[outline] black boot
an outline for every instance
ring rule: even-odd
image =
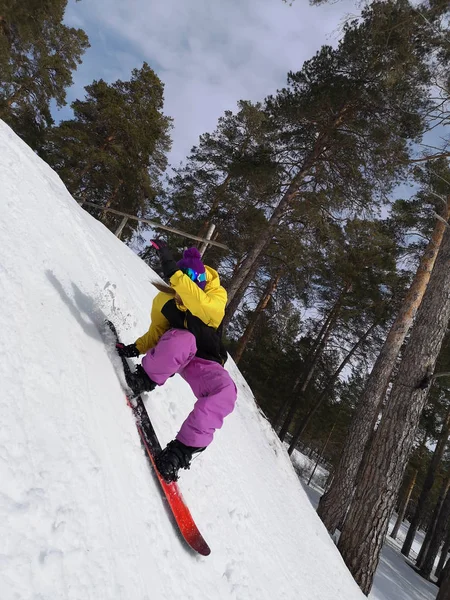
[[[141,365],[137,365],[135,371],[127,373],[125,370],[125,377],[128,385],[133,392],[136,396],[144,392],[150,391],[154,390],[157,384],[151,380]]]
[[[166,482],[178,481],[178,472],[180,468],[189,470],[193,454],[203,451],[206,448],[191,447],[186,445],[175,439],[168,444],[164,450],[163,450],[156,456],[155,461],[157,468],[159,472]]]

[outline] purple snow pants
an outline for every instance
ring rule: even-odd
[[[236,386],[227,371],[219,364],[213,361],[203,359],[195,356],[197,350],[195,336],[186,330],[171,329],[162,336],[157,345],[148,352],[142,360],[142,365],[149,376],[156,384],[161,385],[174,373],[179,373],[190,386],[197,400],[192,411],[184,422],[176,438],[186,445],[194,447],[207,447],[212,441],[215,430],[221,428],[224,418],[233,411],[237,395]]]

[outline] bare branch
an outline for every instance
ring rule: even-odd
[[[450,224],[442,217],[435,212],[433,211],[432,213],[435,218],[436,218],[445,224],[446,226],[450,228]]]
[[[435,160],[439,158],[446,158],[450,157],[450,151],[438,154],[425,156],[421,158],[415,159],[410,159],[406,162],[411,163],[416,163],[425,162],[431,160]]]

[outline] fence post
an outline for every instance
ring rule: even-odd
[[[120,239],[124,228],[128,220],[128,217],[124,217],[121,222],[114,235]]]
[[[128,219],[151,225],[153,228],[160,229],[200,242],[206,243],[207,246],[212,245],[226,250],[230,249],[224,244],[212,239],[208,239],[188,233],[172,227],[142,217],[138,217],[124,212],[109,208],[102,207],[89,201],[84,201],[83,203],[96,209],[102,211],[128,218]]]
[[[206,240],[210,240],[215,230],[215,224],[212,223],[209,227],[209,228],[205,237]],[[202,258],[208,246],[208,242],[203,242],[201,245],[199,251]]]

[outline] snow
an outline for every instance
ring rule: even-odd
[[[369,597],[372,600],[384,600],[388,598],[391,600],[431,600],[436,598],[438,588],[418,575],[407,563],[400,553],[398,548],[388,537],[384,546],[380,562],[374,582],[374,587]]]
[[[106,316],[115,322],[125,342],[130,343],[147,329],[156,276],[135,254],[77,205],[54,172],[0,121],[0,279],[2,344],[0,348],[0,600],[194,600],[213,599],[359,600],[363,598],[315,511],[326,470],[318,466],[311,486],[303,489],[284,448],[259,410],[248,386],[231,359],[227,365],[239,389],[237,407],[207,451],[195,459],[191,470],[183,474],[179,486],[213,554],[203,558],[189,550],[178,534],[143,453],[130,409],[126,405],[121,385],[121,368],[103,324]],[[387,538],[370,600],[433,600],[437,587],[419,577],[398,552],[406,532],[403,525],[396,541]],[[178,376],[146,397],[146,406],[163,445],[172,439],[195,400],[187,385]],[[315,463],[296,451],[292,460],[297,471],[309,476]],[[413,550],[417,552],[421,543],[416,541]]]
[[[369,595],[369,600],[435,600],[437,593],[437,587],[432,583],[427,581],[415,572],[412,567],[421,547],[424,537],[424,532],[419,530],[415,536],[410,555],[411,560],[407,561],[401,553],[401,548],[407,533],[408,524],[403,522],[399,530],[396,541],[388,536],[384,545],[371,593]],[[324,491],[323,487],[329,475],[327,469],[319,465],[316,469],[309,485],[303,485],[313,507],[317,509],[320,497]],[[295,449],[291,457],[294,467],[304,481],[307,483],[317,463]],[[389,533],[394,526],[397,517],[395,513],[390,520]]]
[[[105,316],[114,321],[125,343],[130,343],[147,329],[156,276],[135,254],[74,202],[56,174],[0,121],[0,328],[2,335],[0,370],[0,600],[194,600],[213,599],[360,600],[364,598],[312,507],[280,442],[256,405],[251,391],[231,359],[227,365],[239,389],[237,407],[209,449],[194,461],[191,471],[184,473],[179,486],[212,552],[206,559],[191,552],[177,534],[142,449],[130,409],[126,405],[121,384],[120,364],[102,327]],[[172,439],[194,402],[191,390],[178,376],[147,396],[146,406],[163,445]]]
[[[432,583],[425,580],[412,569],[400,551],[407,532],[407,527],[404,521],[400,528],[398,536],[395,541],[388,537],[383,547],[381,557],[374,580],[373,587],[369,595],[369,600],[435,600],[438,588]],[[305,490],[312,505],[316,509],[323,491],[316,486],[305,486]],[[423,532],[418,532],[412,547],[411,558],[416,558],[423,539]],[[308,461],[307,457],[298,452],[296,458],[299,463]],[[390,524],[389,531],[393,528],[397,515],[393,514]]]
[[[318,458],[311,459],[296,449],[295,448],[291,456],[291,460],[295,470],[300,477],[308,482],[311,475],[311,484],[319,490],[323,490],[329,475],[328,470],[316,462]],[[287,448],[289,443],[284,443]]]
[[[414,561],[407,561],[401,553],[401,548],[407,532],[407,523],[403,522],[399,530],[396,541],[388,536],[384,545],[378,568],[375,576],[372,590],[369,596],[370,600],[434,600],[437,594],[437,587],[420,576],[409,566]],[[324,491],[324,484],[327,480],[329,473],[325,467],[318,465],[309,485],[303,485],[313,507],[317,509],[320,497]],[[291,458],[295,469],[304,482],[308,482],[311,474],[317,463],[295,449]],[[418,531],[415,537],[410,555],[411,559],[415,560],[422,544],[424,536],[424,532]],[[390,520],[389,533],[394,526],[397,515],[395,513]]]

